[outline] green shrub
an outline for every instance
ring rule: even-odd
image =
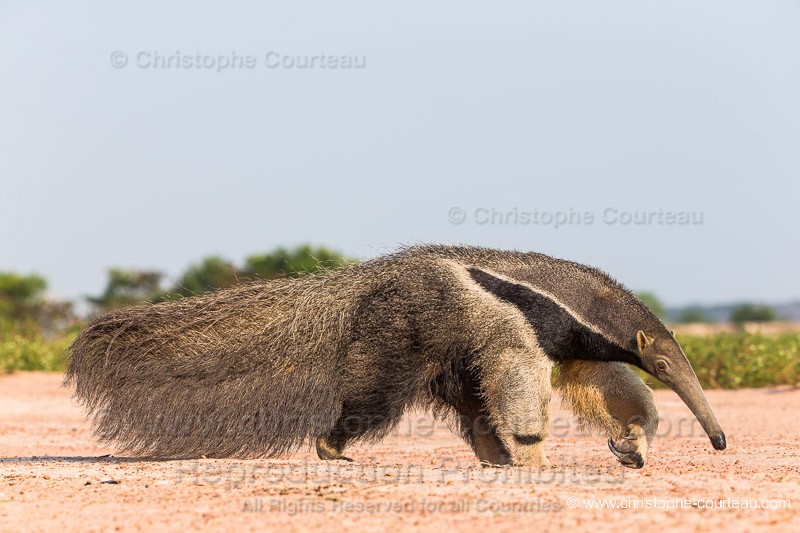
[[[0,374],[17,370],[28,370],[59,371],[64,369],[64,353],[76,336],[78,330],[74,329],[51,338],[46,338],[32,328],[22,327],[14,327],[0,324]]]
[[[777,314],[775,310],[768,306],[746,303],[736,306],[731,312],[730,320],[735,324],[741,325],[750,322],[768,322],[777,320]]]

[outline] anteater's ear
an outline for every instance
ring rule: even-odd
[[[643,352],[654,343],[654,338],[647,336],[643,331],[639,330],[637,333],[637,343],[639,351]]]

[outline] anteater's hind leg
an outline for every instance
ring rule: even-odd
[[[362,425],[362,419],[354,415],[352,410],[347,409],[346,403],[342,410],[342,414],[332,429],[325,435],[319,436],[316,441],[316,449],[319,458],[323,460],[338,460],[352,461],[354,460],[343,455],[342,453],[349,441],[359,439],[368,429]]]
[[[392,405],[386,394],[372,394],[367,394],[361,399],[353,401],[345,401],[342,408],[342,414],[332,429],[325,435],[319,436],[316,441],[316,447],[319,458],[325,460],[340,460],[353,461],[342,454],[348,443],[367,437],[380,437],[387,433],[399,420],[402,415],[404,407]]]
[[[350,458],[341,454],[347,443],[347,438],[338,423],[327,435],[318,437],[316,441],[316,448],[319,458],[323,460],[337,460],[354,461]]]

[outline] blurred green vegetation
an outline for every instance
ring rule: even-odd
[[[0,373],[4,373],[19,370],[59,371],[63,369],[65,351],[73,341],[77,334],[79,327],[70,328],[51,336],[43,336],[40,331],[33,331],[28,328],[18,328],[13,323],[0,323]]]
[[[774,309],[768,306],[749,303],[744,303],[737,306],[732,309],[730,318],[732,323],[739,325],[749,322],[768,322],[777,320],[777,314]]]
[[[268,279],[285,276],[294,278],[324,269],[338,268],[357,261],[343,256],[339,253],[326,248],[313,248],[307,245],[293,249],[279,248],[268,254],[257,254],[247,257],[241,276],[251,279],[255,278]]]
[[[695,307],[690,307],[681,311],[677,317],[676,322],[682,324],[707,323],[714,323],[717,321],[705,313],[702,309]]]
[[[0,277],[0,318],[11,319],[19,321],[37,318],[36,314],[43,304],[43,295],[47,285],[45,279],[35,274],[27,275],[21,275],[11,272],[1,272]]]
[[[64,351],[75,337],[79,323],[73,312],[71,303],[67,302],[49,301],[45,298],[46,282],[42,277],[34,274],[26,275],[0,272],[0,373],[15,370],[56,370],[61,369]]]
[[[105,289],[101,295],[86,298],[92,305],[96,313],[145,302],[157,302],[195,295],[235,285],[241,282],[262,279],[266,280],[285,277],[297,277],[324,269],[337,268],[357,261],[344,257],[340,252],[324,247],[314,247],[303,245],[293,248],[280,247],[268,252],[248,256],[241,267],[223,257],[215,255],[209,256],[189,266],[169,289],[164,287],[164,274],[158,271],[146,270],[130,270],[115,268],[109,270]]]
[[[219,256],[209,256],[198,263],[190,266],[179,278],[176,285],[170,292],[180,296],[189,296],[196,295],[222,288],[230,287],[238,283],[239,270],[233,263]]]
[[[108,279],[103,293],[97,296],[90,296],[85,299],[92,304],[96,310],[110,310],[149,301],[157,301],[161,299],[163,294],[161,287],[163,276],[162,272],[144,270],[140,271],[117,268],[111,268],[108,272]]]

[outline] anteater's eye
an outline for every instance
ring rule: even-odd
[[[665,372],[667,369],[667,363],[661,360],[656,363],[656,369],[660,372]]]

